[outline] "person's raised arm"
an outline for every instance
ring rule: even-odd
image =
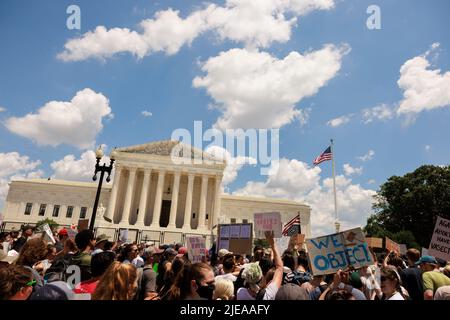
[[[270,245],[272,249],[273,254],[273,258],[276,270],[275,271],[272,281],[276,284],[278,288],[281,287],[283,278],[283,263],[281,257],[275,244],[273,233],[273,231],[269,232],[265,233],[266,238]]]

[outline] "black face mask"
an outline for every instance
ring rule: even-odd
[[[204,286],[197,284],[198,288],[197,289],[197,293],[199,296],[208,300],[212,300],[213,296],[213,293],[215,289],[215,287],[214,285],[210,285]]]

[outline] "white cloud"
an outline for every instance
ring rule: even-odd
[[[92,178],[94,173],[95,165],[96,161],[95,152],[91,150],[89,150],[81,154],[80,159],[76,159],[75,155],[66,155],[63,159],[52,162],[50,166],[54,171],[52,177],[55,179],[67,180],[92,182]],[[106,163],[108,166],[110,162],[109,157],[105,156],[101,161],[101,163]],[[111,173],[111,180],[113,176]]]
[[[360,160],[364,162],[371,160],[375,154],[375,152],[373,150],[369,150],[365,155],[357,157]]]
[[[303,55],[297,52],[292,52],[283,59],[278,59],[268,53],[243,49],[232,49],[209,59],[203,64],[202,70],[207,74],[203,77],[196,77],[193,81],[193,86],[197,88],[205,88],[224,114],[217,121],[214,126],[220,129],[231,128],[279,128],[300,117],[301,113],[294,105],[304,98],[315,95],[321,87],[325,86],[329,80],[335,77],[341,66],[341,62],[344,55],[349,52],[348,46],[337,47],[333,45],[327,45],[320,50],[308,52]]]
[[[299,122],[300,126],[302,126],[306,125],[309,120],[312,109],[311,108],[308,108],[304,109],[297,109],[298,113],[296,117],[296,118]]]
[[[344,115],[340,117],[332,119],[327,122],[327,125],[333,127],[337,127],[345,124],[349,122],[352,116],[351,114],[349,115]]]
[[[450,70],[444,73],[439,69],[430,70],[430,63],[427,56],[434,50],[438,48],[439,44],[435,43],[431,47],[424,55],[415,57],[405,62],[400,69],[400,78],[397,83],[403,91],[403,98],[400,102],[397,114],[400,115],[416,114],[426,110],[430,110],[450,106]]]
[[[152,112],[145,110],[140,113],[145,117],[150,117],[152,116]]]
[[[331,10],[334,6],[334,0],[227,0],[224,6],[210,4],[193,12],[185,18],[180,17],[179,12],[170,8],[166,10],[156,12],[153,19],[147,19],[140,22],[141,33],[125,28],[113,28],[108,30],[103,26],[98,26],[94,31],[90,31],[77,38],[72,39],[66,42],[64,49],[57,57],[64,61],[77,61],[92,58],[104,59],[120,53],[128,52],[139,58],[157,52],[163,52],[170,55],[178,52],[182,46],[191,44],[194,39],[206,31],[214,31],[220,40],[228,39],[237,42],[242,42],[248,47],[267,47],[273,42],[285,42],[289,40],[291,35],[291,29],[297,21],[297,17],[305,15],[315,10]],[[287,13],[292,17],[286,20]]]
[[[363,170],[363,167],[355,168],[353,167],[349,164],[345,164],[343,165],[344,173],[347,177],[348,176],[356,174],[354,175],[361,175]]]
[[[426,145],[425,148],[426,151],[428,151],[432,148],[431,147],[430,145]]]
[[[334,210],[333,183],[331,178],[321,179],[320,174],[322,170],[318,167],[310,167],[305,163],[297,160],[281,159],[278,164],[273,164],[269,176],[265,182],[257,182],[251,181],[247,183],[245,187],[234,192],[234,194],[282,198],[286,198],[305,203],[311,206],[311,225],[313,236],[317,236],[332,233],[334,232]],[[336,183],[339,218],[342,228],[348,229],[353,227],[364,226],[367,218],[371,212],[372,197],[376,191],[362,188],[359,184],[352,184],[350,179],[348,179],[343,176],[336,176]]]
[[[29,156],[22,156],[17,152],[12,152],[8,153],[0,153],[0,177],[5,177],[10,176],[16,174],[20,172],[25,172],[33,170],[37,167],[41,165],[41,161],[37,160],[38,161],[30,161]]]
[[[97,135],[103,128],[102,119],[109,116],[111,112],[108,99],[102,93],[97,93],[87,87],[86,89],[77,92],[70,102],[58,101],[51,101],[47,103],[35,113],[31,113],[21,118],[13,117],[7,119],[6,126],[10,131],[16,134],[30,139],[41,145],[46,145],[57,146],[61,144],[66,144],[75,146],[81,149],[93,147]]]
[[[0,107],[0,112],[6,112],[7,110],[7,109],[1,106]]]
[[[227,165],[224,171],[222,183],[222,187],[225,187],[231,183],[237,178],[238,172],[242,169],[244,165],[248,164],[251,165],[255,165],[257,161],[254,158],[241,156],[233,157],[230,152],[223,148],[218,146],[210,146],[205,151],[213,156],[218,159],[225,160]]]
[[[375,120],[388,120],[392,119],[395,115],[395,109],[386,104],[382,104],[372,108],[364,109],[362,112],[363,122],[366,124],[374,121]]]
[[[377,182],[373,179],[370,179],[370,181],[369,179],[367,183],[370,184],[374,184]]]
[[[37,178],[43,176],[43,171],[41,170],[33,171],[42,164],[40,160],[33,161],[27,156],[20,155],[18,152],[10,152],[8,153],[0,153],[0,205],[6,197],[9,187],[9,183],[12,179],[29,178]]]

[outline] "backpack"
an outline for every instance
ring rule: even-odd
[[[57,281],[62,281],[66,282],[68,278],[71,274],[67,274],[66,272],[67,268],[71,265],[72,259],[72,255],[65,255],[67,256],[60,257],[55,259],[51,265],[47,270],[45,273],[44,278],[44,282],[47,283]]]

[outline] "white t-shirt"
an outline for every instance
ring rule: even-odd
[[[234,283],[236,280],[238,278],[231,273],[226,273],[228,274],[220,275],[216,276],[215,279],[216,281],[220,279],[224,279],[233,281]]]
[[[275,300],[276,293],[278,292],[278,288],[276,284],[272,281],[265,289],[265,293],[263,299],[264,300]],[[255,300],[255,297],[254,297],[249,293],[247,288],[239,288],[237,292],[237,300]]]
[[[398,292],[396,292],[393,296],[386,300],[405,300],[402,295]]]
[[[132,264],[139,268],[139,267],[143,267],[145,263],[144,262],[143,258],[139,256],[134,259],[133,258]]]

